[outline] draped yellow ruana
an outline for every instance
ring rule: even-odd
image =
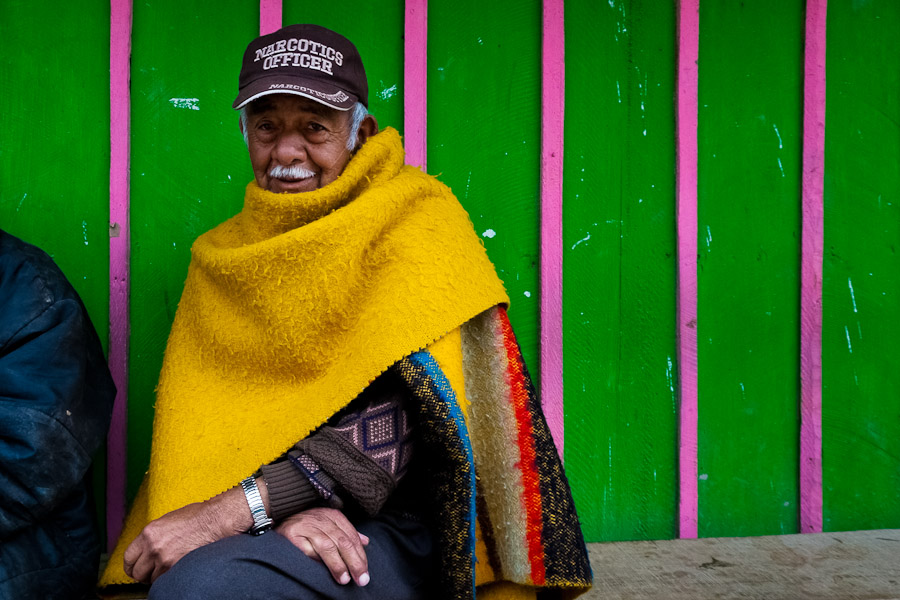
[[[196,240],[187,279],[168,342],[158,387],[150,466],[100,584],[132,583],[123,571],[122,558],[126,548],[148,522],[191,502],[203,501],[233,486],[264,463],[274,459],[358,395],[380,373],[401,358],[428,346],[477,314],[509,299],[465,211],[446,186],[415,168],[405,165],[400,135],[390,127],[365,143],[336,181],[316,191],[300,194],[273,194],[249,183],[242,212]]]

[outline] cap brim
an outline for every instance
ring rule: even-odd
[[[305,97],[331,108],[342,111],[350,110],[358,101],[357,97],[335,86],[330,86],[320,80],[303,78],[294,76],[275,75],[259,79],[239,91],[238,95],[233,104],[233,109],[241,109],[249,103],[263,96],[275,94],[290,94]]]

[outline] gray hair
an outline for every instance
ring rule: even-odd
[[[366,108],[361,102],[357,102],[351,110],[350,134],[347,143],[347,149],[353,152],[356,148],[360,126],[365,118],[369,114]],[[245,144],[249,147],[248,128],[248,120],[247,106],[240,108],[240,121]]]
[[[353,152],[356,148],[360,126],[365,118],[369,114],[365,106],[361,102],[357,102],[352,109],[350,129],[350,135],[347,144],[347,149]]]

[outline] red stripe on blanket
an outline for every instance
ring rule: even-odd
[[[520,458],[519,467],[522,473],[524,492],[523,500],[526,522],[526,537],[533,585],[545,585],[546,574],[544,560],[542,517],[542,504],[536,460],[536,450],[529,406],[529,392],[525,380],[522,358],[506,313],[502,308],[499,312],[504,344],[507,353],[510,390],[510,400],[514,410],[517,427]]]

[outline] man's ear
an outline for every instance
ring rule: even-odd
[[[358,131],[357,144],[357,149],[365,143],[369,137],[376,135],[379,131],[379,130],[376,118],[370,114],[365,117],[362,122]]]

